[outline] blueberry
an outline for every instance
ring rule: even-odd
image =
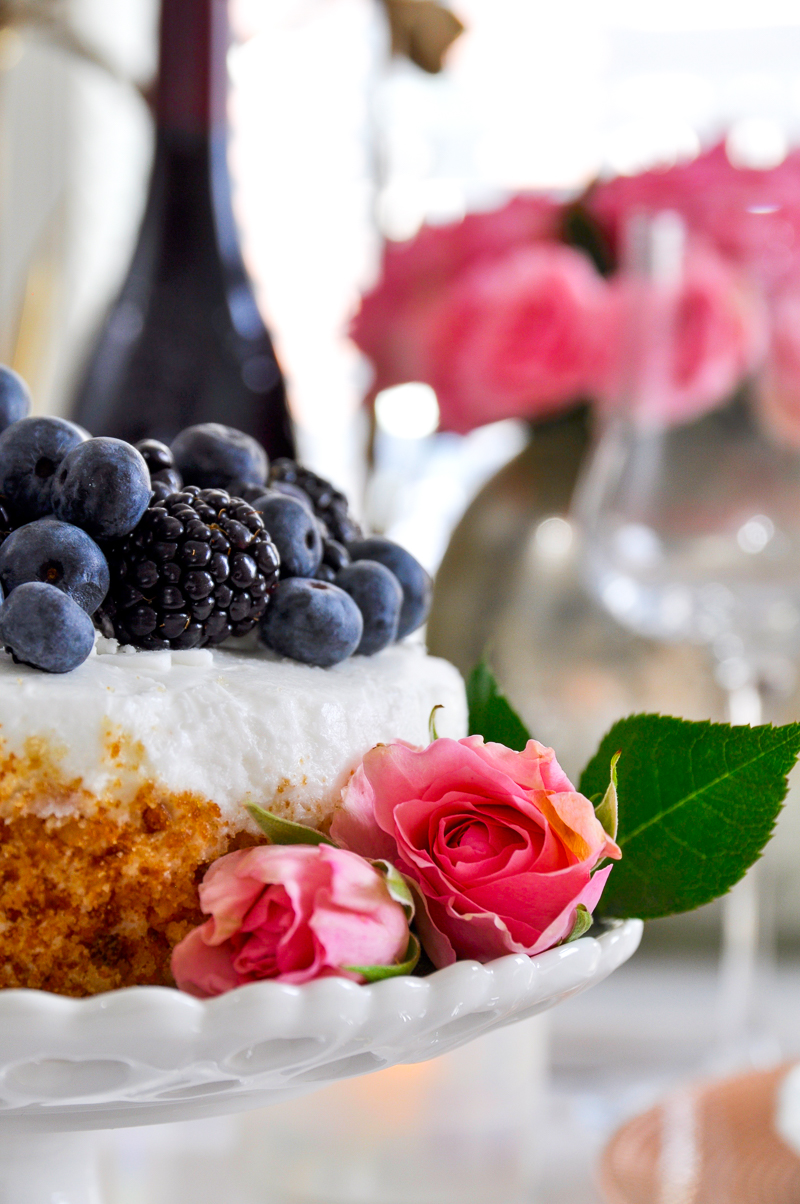
[[[186,483],[204,488],[226,488],[233,483],[265,484],[267,478],[268,462],[265,451],[254,438],[233,428],[217,423],[205,423],[189,427],[180,432],[171,445],[175,465]]]
[[[362,614],[363,624],[362,638],[356,650],[357,654],[368,656],[381,651],[396,639],[399,619],[403,602],[403,592],[398,580],[391,571],[376,561],[362,560],[341,569],[334,582],[352,597]]]
[[[0,640],[12,654],[15,660],[52,673],[68,673],[87,659],[94,645],[94,627],[91,619],[81,607],[59,588],[43,582],[27,582],[17,587],[0,607]]]
[[[261,516],[266,529],[279,552],[281,564],[281,578],[306,578],[314,576],[322,557],[322,538],[315,518],[299,501],[292,497],[270,490],[251,504]]]
[[[63,419],[51,417],[34,417],[23,419],[6,428],[0,435],[0,493],[8,499],[17,523],[29,522],[52,512],[52,494],[55,474],[65,456],[74,448],[84,442],[86,437],[81,428]]]
[[[19,528],[8,537],[0,548],[0,582],[7,594],[26,582],[36,581],[48,583],[63,591],[89,614],[93,613],[105,598],[110,582],[108,565],[104,555],[92,538],[78,527],[50,518],[43,518]]]
[[[334,585],[319,581],[293,578],[280,582],[274,593],[261,625],[261,638],[267,646],[282,655],[308,664],[327,667],[344,660],[355,652],[361,640],[363,628],[361,612],[348,593]]]
[[[10,425],[26,417],[29,413],[31,401],[29,389],[22,377],[6,366],[0,364],[0,432]]]
[[[348,550],[353,561],[370,560],[380,562],[393,573],[401,585],[404,599],[396,638],[400,640],[420,626],[427,619],[432,599],[432,582],[428,573],[407,550],[385,537],[374,536],[349,543]]]
[[[56,475],[53,491],[53,511],[59,519],[81,527],[96,539],[120,538],[133,530],[146,510],[151,497],[150,476],[143,456],[131,445],[118,439],[102,437],[91,439],[75,447],[64,459]]]
[[[314,515],[314,509],[310,498],[300,487],[288,482],[278,480],[270,484],[270,490],[294,498],[298,501],[307,509],[310,514]]]

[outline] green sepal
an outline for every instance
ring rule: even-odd
[[[421,949],[417,937],[412,933],[409,938],[404,961],[390,965],[358,966],[343,966],[344,970],[361,975],[369,982],[374,982],[394,977],[411,974],[415,968],[421,955]]]
[[[523,722],[499,689],[493,674],[484,656],[473,669],[467,683],[467,695],[469,711],[469,735],[482,735],[485,741],[499,743],[516,751],[522,751],[531,737]]]
[[[312,828],[281,818],[253,803],[247,802],[245,808],[271,842],[278,845],[289,845],[298,844],[317,845],[324,844],[336,847],[330,838]]]
[[[415,905],[413,895],[406,879],[394,865],[386,860],[379,859],[370,861],[372,866],[382,873],[391,898],[402,906],[409,924],[413,919],[415,912]]]
[[[439,739],[436,727],[436,712],[441,709],[444,709],[443,704],[436,704],[431,710],[428,723],[429,731],[429,739],[431,743]]]
[[[621,751],[617,751],[611,759],[610,766],[610,781],[602,800],[595,809],[595,815],[606,833],[612,840],[616,840],[618,827],[617,764],[621,755]]]
[[[592,925],[593,921],[592,915],[583,904],[578,904],[576,910],[576,919],[570,934],[560,943],[564,944],[569,943],[578,939],[586,933]]]

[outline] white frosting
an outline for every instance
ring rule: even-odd
[[[419,745],[428,742],[428,718],[433,705],[444,705],[437,715],[437,734],[459,737],[466,732],[466,706],[463,680],[449,662],[426,656],[421,646],[396,645],[371,658],[355,657],[326,670],[276,658],[263,650],[196,650],[180,652],[137,652],[100,637],[93,655],[80,667],[65,675],[51,675],[18,665],[0,653],[0,736],[3,756],[24,753],[31,736],[41,737],[63,780],[78,782],[93,795],[126,801],[145,779],[174,792],[191,791],[214,801],[236,827],[250,826],[241,804],[248,799],[304,822],[319,823],[330,814],[345,781],[363,754],[376,743],[400,739]]]

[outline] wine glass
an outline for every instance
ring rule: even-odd
[[[726,694],[729,722],[756,725],[770,718],[794,688],[800,647],[800,453],[770,421],[762,373],[753,366],[726,395],[702,399],[705,412],[676,417],[674,375],[682,352],[679,299],[686,262],[686,232],[678,215],[664,212],[650,217],[637,216],[628,235],[624,403],[605,427],[579,487],[575,506],[585,537],[582,568],[586,586],[619,623],[637,633],[663,641],[690,642],[708,647],[715,678]],[[751,1019],[760,927],[757,868],[724,901],[719,1030],[721,1048],[730,1061],[753,1049]],[[753,300],[752,321],[759,322],[758,299]]]

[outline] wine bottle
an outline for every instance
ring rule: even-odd
[[[233,214],[227,160],[226,106],[228,25],[226,0],[161,0],[159,73],[155,103],[155,154],[144,215],[128,275],[104,323],[76,393],[73,408],[75,419],[96,435],[110,435],[133,441],[149,436],[168,441],[186,425],[215,420],[246,431],[261,441],[270,456],[293,455],[293,440],[283,377],[244,267]]]

